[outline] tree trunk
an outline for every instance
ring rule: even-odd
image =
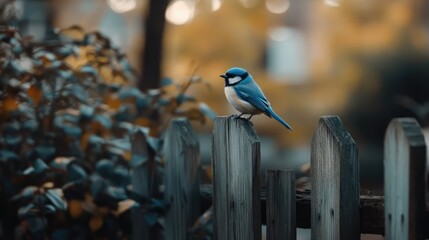
[[[147,18],[145,24],[145,45],[142,53],[141,60],[141,67],[142,71],[141,78],[139,82],[138,87],[143,91],[150,89],[160,88],[160,81],[161,73],[163,38],[164,34],[165,22],[165,13],[169,0],[150,0],[149,2]]]

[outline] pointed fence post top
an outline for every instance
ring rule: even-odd
[[[181,139],[185,139],[187,143],[188,144],[197,145],[198,147],[199,143],[194,132],[188,119],[183,117],[179,117],[177,118],[173,118],[170,122],[166,132],[167,136],[169,134],[173,134],[177,137]]]
[[[412,118],[393,118],[390,122],[387,128],[385,137],[385,143],[387,143],[386,141],[391,141],[390,137],[393,136],[398,140],[399,134],[403,134],[402,136],[408,141],[409,145],[414,147],[421,146],[425,147],[425,140],[423,135],[419,124],[416,119]]]
[[[329,134],[333,136],[337,143],[341,145],[350,145],[348,144],[356,145],[356,144],[349,132],[347,131],[339,117],[335,115],[328,115],[320,117],[320,118],[317,125],[315,133],[313,137],[313,141],[316,136],[318,136],[319,131],[322,129],[326,129],[329,133]]]
[[[427,227],[425,221],[425,191],[426,145],[422,131],[417,121],[412,118],[395,118],[389,124],[386,131],[384,143],[384,182],[385,204],[385,238],[394,240],[401,239],[424,239],[425,231]]]
[[[228,129],[228,132],[233,132],[230,130],[235,130],[235,129],[243,131],[247,136],[249,140],[253,143],[258,142],[260,142],[259,138],[256,133],[253,127],[253,123],[250,121],[246,119],[242,118],[238,118],[234,116],[221,116],[215,118],[214,130],[215,132],[219,130],[220,129]]]
[[[360,239],[360,226],[359,197],[360,193],[359,176],[359,168],[358,151],[356,143],[346,129],[338,116],[323,116],[319,120],[316,130],[313,136],[311,154],[312,180],[311,220],[312,230],[312,239]]]

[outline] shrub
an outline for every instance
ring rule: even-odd
[[[144,163],[141,158],[133,156],[131,149],[131,137],[138,131],[144,133],[153,160],[157,166],[151,175],[161,175],[157,171],[162,165],[162,159],[159,153],[162,142],[161,135],[171,117],[180,116],[204,122],[206,116],[213,117],[214,113],[204,104],[185,94],[191,85],[202,80],[193,76],[183,84],[176,84],[170,79],[162,79],[162,88],[143,92],[134,87],[138,77],[123,53],[112,45],[107,37],[98,32],[85,33],[79,26],[57,31],[58,39],[53,41],[37,42],[28,37],[22,37],[16,28],[4,27],[0,29],[0,177],[2,206],[11,206],[1,212],[6,238],[30,239],[107,238],[127,238],[130,233],[130,208],[143,208],[148,214],[147,222],[151,225],[159,225],[158,216],[162,214],[168,204],[162,200],[161,193],[154,192],[150,199],[144,199],[131,191],[130,184],[130,167]]]

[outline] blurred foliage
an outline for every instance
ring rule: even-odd
[[[162,143],[162,134],[171,117],[181,116],[204,123],[207,116],[212,118],[216,115],[207,106],[186,93],[191,85],[203,81],[195,75],[182,84],[175,84],[172,79],[162,79],[162,88],[143,92],[134,87],[137,75],[122,52],[113,46],[107,38],[98,32],[85,33],[79,25],[57,31],[57,41],[34,42],[30,37],[22,37],[16,28],[0,27],[0,201],[2,207],[0,216],[3,221],[4,237],[11,239],[127,239],[131,232],[131,209],[138,208],[145,212],[145,219],[150,226],[161,224],[160,217],[168,206],[159,192],[154,192],[150,198],[145,198],[133,192],[130,183],[130,168],[146,163],[144,159],[133,156],[131,145],[133,135],[137,132],[144,132],[148,147],[153,152],[152,157],[158,168],[153,168],[151,176],[160,176],[163,161],[159,153]]]
[[[15,10],[13,6],[13,4],[14,0],[4,0],[0,1],[0,26],[8,26],[13,19],[15,19]]]

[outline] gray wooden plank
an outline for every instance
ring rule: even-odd
[[[213,137],[213,156],[212,160],[213,168],[214,207],[215,221],[215,239],[224,240],[257,240],[261,239],[260,180],[259,174],[260,164],[260,142],[249,121],[243,119],[231,117],[217,117],[215,121]]]
[[[188,120],[184,118],[178,118],[171,121],[166,133],[164,146],[165,174],[165,200],[171,204],[165,216],[165,239],[185,240],[189,239],[188,234],[188,230],[193,224],[200,214],[200,193],[199,188],[200,180],[199,171],[200,167],[199,144]]]
[[[384,160],[384,177],[385,199],[385,229],[386,239],[396,240],[403,239],[424,239],[425,229],[428,225],[425,222],[425,179],[426,155],[426,146],[423,134],[419,125],[415,119],[409,118],[396,118],[391,121],[387,128],[385,137]]]
[[[343,125],[339,117],[335,116],[322,116],[319,121],[315,132],[313,136],[311,153],[312,179],[311,223],[312,227],[312,239],[323,240],[360,239],[360,232],[359,197],[360,193],[358,151],[357,147],[354,141]]]
[[[265,170],[266,186],[266,204],[267,240],[282,240],[286,239],[291,240],[296,240],[296,199],[295,176],[295,172],[292,170]]]

